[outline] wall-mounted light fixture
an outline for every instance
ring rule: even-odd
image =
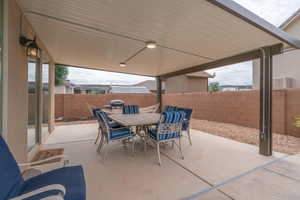
[[[35,36],[33,40],[29,39],[24,36],[20,36],[19,41],[22,46],[26,47],[26,52],[27,56],[31,58],[35,58],[40,56],[40,49],[37,44],[36,42],[36,38]]]

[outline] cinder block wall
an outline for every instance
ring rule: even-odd
[[[90,117],[90,113],[87,108],[86,103],[96,106],[101,108],[109,104],[111,100],[119,99],[123,100],[127,104],[136,104],[140,106],[140,107],[144,107],[156,104],[156,94],[101,94],[97,95],[83,94],[55,94],[55,118],[63,117],[65,119],[79,118],[83,118]]]
[[[163,105],[175,105],[183,107],[193,108],[193,118],[221,122],[230,123],[253,128],[259,128],[259,90],[250,90],[252,91],[230,92],[202,93],[169,94],[163,94]],[[294,117],[300,114],[300,89],[289,89],[285,90],[273,90],[273,131],[281,134],[285,134],[300,137],[300,129],[294,126],[295,121]]]
[[[193,118],[227,123],[231,123],[252,128],[259,128],[259,90],[250,90],[252,91],[230,92],[223,92],[209,93],[205,92],[177,94],[163,94],[162,97],[163,105],[175,105],[183,107],[193,108]],[[57,94],[55,97],[55,118],[62,117],[66,119],[79,118],[85,118],[90,116],[86,103],[99,107],[109,104],[110,101],[114,99],[122,99],[128,104],[136,104],[142,107],[153,105],[156,103],[156,94],[116,94],[94,95],[87,95]],[[294,125],[295,121],[294,117],[300,114],[300,89],[287,89],[283,90],[273,90],[273,132],[300,137],[300,128],[296,128]]]

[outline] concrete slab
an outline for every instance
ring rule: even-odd
[[[300,182],[300,154],[298,154],[289,157],[279,162],[278,162],[271,166],[266,169],[270,170],[273,171],[273,172],[283,176],[285,176],[292,179]]]
[[[51,132],[51,137],[48,137],[47,141],[44,143],[46,144],[65,143],[79,141],[91,140],[95,140],[97,136],[98,127],[98,123],[92,123],[88,124],[69,125],[57,126],[56,127],[52,134]]]
[[[185,159],[181,161],[177,149],[166,148],[161,150],[164,152],[171,158],[178,163],[211,183],[215,184],[240,174],[271,161],[283,155],[279,153],[274,153],[274,156],[266,157],[258,154],[258,148],[255,146],[241,143],[225,138],[204,133],[192,129],[191,134],[193,144],[191,147],[186,139],[182,142],[183,148],[183,152]]]
[[[300,183],[287,178],[276,174],[266,170],[262,170],[255,173],[242,178],[240,180],[224,185],[221,189],[235,199],[242,200],[254,200],[252,199],[259,200],[300,200]]]
[[[208,183],[216,184],[283,156],[283,154],[276,153],[271,157],[266,157],[258,155],[258,148],[254,146],[237,142],[224,138],[208,134],[193,130],[192,135],[193,146],[190,146],[187,139],[183,139],[183,148],[185,159],[181,160],[177,149],[172,149],[170,145],[161,148],[165,155],[162,155],[162,167],[157,166],[157,156],[154,148],[148,148],[148,152],[143,152],[143,143],[138,143],[135,157],[132,153],[130,143],[126,148],[118,141],[108,146],[109,152],[106,161],[96,153],[97,146],[93,143],[97,133],[97,124],[84,124],[82,125],[62,126],[57,128],[54,134],[50,135],[46,145],[41,148],[50,148],[61,147],[65,148],[65,154],[69,155],[71,160],[72,165],[82,164],[84,168],[87,184],[87,200],[105,199],[181,199],[210,187]],[[220,188],[222,192],[215,190],[197,198],[200,199],[211,200],[246,199],[294,199],[299,198],[299,192],[295,189],[298,188],[300,183],[278,174],[281,173],[291,176],[298,177],[299,175],[297,168],[300,156],[296,158],[290,158],[284,163],[272,166],[265,170],[247,176]],[[47,170],[54,168],[53,164],[43,168]],[[270,171],[275,170],[277,173]]]
[[[45,145],[43,148],[60,147],[64,147],[66,154],[70,156],[72,165],[77,164],[82,164],[84,168],[87,184],[87,198],[92,200],[99,199],[113,200],[114,199],[146,199],[152,200],[181,199],[210,186],[203,182],[164,156],[162,156],[162,166],[158,166],[155,150],[150,148],[147,152],[142,152],[142,144],[137,144],[137,153],[133,155],[129,144],[127,148],[118,142],[108,145],[109,151],[106,161],[96,153],[96,145],[90,142],[73,142],[68,144]],[[230,199],[218,191],[207,194],[205,197],[199,199],[220,200],[226,200]]]

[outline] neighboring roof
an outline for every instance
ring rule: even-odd
[[[151,93],[146,87],[130,86],[111,86],[110,93],[114,93],[112,94],[119,93],[136,93],[134,94],[139,93]]]
[[[283,31],[231,0],[191,0],[187,1],[177,0],[132,0],[128,1],[112,0],[91,0],[87,1],[57,0],[50,1],[32,0],[28,1],[18,0],[18,4],[53,58],[55,63],[73,66],[98,69],[117,72],[153,76],[158,76],[225,58],[279,43],[283,43],[285,47],[289,46],[300,47],[300,41],[291,37]],[[147,40],[155,40],[158,45],[157,49],[147,49],[128,62],[126,67],[120,67],[118,63],[123,62],[144,47]]]
[[[142,86],[147,88],[152,91],[156,91],[157,89],[156,84],[156,80],[147,80],[145,81],[144,81],[134,85],[135,86]],[[162,84],[162,90],[166,89],[164,88],[164,84]]]
[[[218,87],[225,88],[251,88],[254,86],[250,85],[221,85]]]
[[[212,75],[204,71],[200,71],[198,72],[186,74],[186,76],[195,77],[210,78],[214,78],[214,75]]]
[[[93,84],[82,84],[80,85],[74,85],[74,89],[81,89],[88,90],[92,90],[97,91],[95,90],[101,91],[107,89],[109,89],[110,85]]]
[[[293,22],[297,19],[299,19],[300,15],[300,9],[299,9],[293,14],[279,26],[281,29],[285,29]]]

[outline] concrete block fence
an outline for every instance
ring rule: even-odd
[[[178,94],[163,94],[162,99],[163,105],[174,105],[184,107],[193,108],[193,118],[227,123],[231,123],[252,128],[259,128],[259,90],[249,90],[251,91],[229,92],[221,92],[209,93],[205,92]],[[57,94],[55,97],[55,114],[56,118],[73,119],[77,119],[90,117],[90,114],[86,106],[86,103],[100,107],[109,104],[110,100],[117,99],[122,99],[128,104],[136,104],[142,107],[153,105],[156,103],[156,94],[105,94],[93,95],[65,94],[67,95]],[[300,137],[300,129],[294,126],[295,121],[294,117],[300,114],[300,89],[286,89],[282,90],[273,90],[273,132]]]

